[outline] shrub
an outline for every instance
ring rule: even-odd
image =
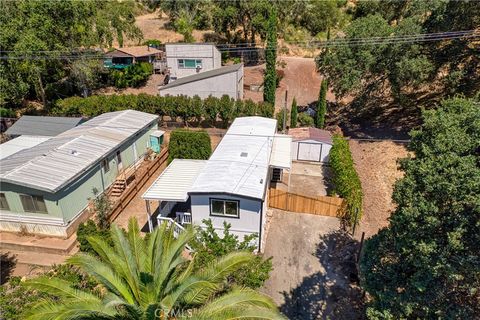
[[[106,229],[101,229],[97,226],[93,220],[88,220],[87,222],[80,224],[78,228],[76,233],[80,251],[94,254],[95,252],[90,244],[87,239],[92,236],[96,236],[96,235],[100,236],[105,239],[110,239],[110,232]]]
[[[298,113],[298,109],[295,97],[294,97],[292,102],[290,118],[290,127],[292,128],[296,128],[297,124]]]
[[[313,127],[314,125],[314,120],[312,117],[305,113],[300,113],[298,116],[297,120],[301,127]]]
[[[355,168],[348,141],[341,135],[334,135],[333,140],[333,146],[330,151],[330,158],[329,163],[332,169],[334,189],[336,193],[346,201],[346,208],[347,210],[345,220],[350,226],[355,225],[360,219],[362,215],[362,208],[363,196],[361,182]]]
[[[111,76],[115,87],[119,88],[134,87],[138,87],[146,83],[153,71],[153,66],[149,63],[141,62],[143,63],[137,63],[129,66],[123,70],[113,70]]]
[[[237,236],[233,235],[230,231],[231,225],[224,221],[224,228],[223,235],[219,236],[214,228],[210,219],[201,221],[206,225],[206,228],[197,228],[198,235],[191,245],[196,253],[196,263],[194,267],[200,270],[215,260],[232,252],[239,251],[245,251],[254,252],[256,248],[254,243],[257,238],[256,234],[244,237],[243,241],[239,241]],[[229,280],[229,286],[233,285],[243,287],[248,287],[254,289],[260,288],[269,277],[269,274],[272,269],[272,265],[271,258],[265,259],[258,254],[253,262],[246,265]]]
[[[285,114],[284,110],[280,110],[276,115],[277,125],[277,129],[278,131],[282,131],[283,129],[284,116]],[[287,112],[287,117],[285,121],[286,125],[288,124],[288,114]]]
[[[1,107],[0,108],[0,117],[12,118],[16,117],[15,112],[13,110]]]
[[[209,120],[214,126],[219,116],[226,124],[238,116],[249,116],[260,115],[266,117],[272,117],[274,112],[273,105],[266,103],[256,103],[251,100],[242,101],[240,100],[234,101],[226,96],[221,99],[211,96],[203,100],[196,96],[192,98],[185,96],[167,96],[163,97],[145,94],[137,95],[111,95],[91,96],[86,98],[74,97],[58,100],[55,106],[50,112],[55,115],[80,116],[92,117],[107,112],[129,109],[137,110],[145,112],[155,113],[161,116],[168,116],[175,120],[180,116],[185,122],[195,119],[198,123],[203,119]]]
[[[168,161],[169,163],[175,159],[201,159],[205,160],[209,158],[212,152],[210,138],[206,131],[196,131],[181,129],[173,130],[170,136],[169,147],[169,157]]]

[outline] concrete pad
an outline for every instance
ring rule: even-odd
[[[265,251],[265,257],[273,257],[273,271],[261,291],[272,297],[282,311],[290,319],[318,319],[327,307],[326,301],[330,293],[325,289],[332,283],[338,284],[344,283],[344,279],[336,278],[335,273],[329,272],[331,266],[325,264],[319,256],[330,250],[325,250],[325,243],[322,243],[321,237],[340,229],[340,221],[336,218],[308,214],[292,213],[270,208],[273,214],[267,237]]]

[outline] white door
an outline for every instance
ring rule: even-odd
[[[314,143],[298,142],[297,159],[297,160],[312,161],[320,162],[321,160],[321,152],[322,146],[323,145]]]

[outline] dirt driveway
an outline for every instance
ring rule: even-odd
[[[294,161],[292,163],[290,182],[288,176],[290,173],[287,171],[284,172],[283,183],[277,184],[276,188],[286,191],[289,189],[289,192],[311,197],[326,196],[330,188],[329,180],[330,172],[329,167],[318,163],[308,162],[302,162]],[[288,183],[290,183],[290,188],[288,188]]]
[[[340,224],[338,218],[286,212],[279,210],[273,210],[265,248],[265,257],[273,256],[273,271],[261,291],[271,296],[285,315],[290,319],[357,319],[361,313],[356,302],[361,296],[359,289],[350,283],[352,265],[351,260],[355,258],[354,250],[347,250],[347,254],[340,254],[345,250],[341,250],[343,243],[351,244],[350,248],[356,248],[357,243],[339,232]],[[337,263],[337,255],[342,256],[341,263]]]

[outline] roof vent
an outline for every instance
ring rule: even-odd
[[[71,150],[71,154],[75,156],[78,156],[80,154],[75,150]]]
[[[241,152],[240,156],[243,157],[247,157],[248,155],[248,153],[246,152]]]

